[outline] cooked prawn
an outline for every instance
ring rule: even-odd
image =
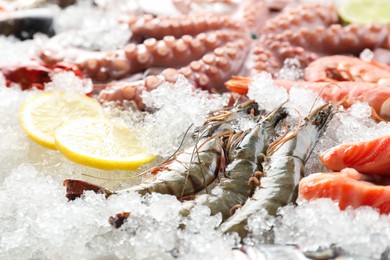
[[[286,80],[274,80],[276,85],[284,88],[288,91],[294,86],[308,89],[315,92],[326,101],[328,101],[339,104],[342,100],[342,105],[347,108],[357,102],[367,102],[379,116],[382,120],[390,120],[390,87],[380,86],[376,83],[362,82],[336,82],[338,83],[320,82],[290,81]],[[248,87],[251,81],[251,78],[239,77],[235,77],[227,82],[226,83],[227,89],[242,94],[246,94],[248,91]]]
[[[317,82],[330,82],[349,81],[366,82],[377,83],[384,86],[390,82],[390,71],[387,67],[376,62],[367,62],[361,59],[353,57],[340,55],[336,55],[332,56],[325,56],[314,61],[306,67],[304,77],[306,81]]]

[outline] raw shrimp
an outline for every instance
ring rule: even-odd
[[[390,175],[390,136],[383,136],[367,141],[357,142],[342,144],[326,151],[320,155],[320,159],[327,168],[335,171],[339,171],[345,168],[352,168],[363,174],[367,174]]]
[[[247,234],[245,227],[247,225],[248,217],[264,208],[270,215],[276,215],[278,208],[295,201],[299,181],[304,175],[304,166],[317,142],[326,129],[329,122],[335,112],[333,106],[329,104],[326,104],[311,113],[305,118],[305,123],[301,125],[293,132],[278,140],[271,144],[266,156],[270,156],[264,168],[264,175],[260,180],[260,185],[255,191],[252,197],[228,219],[218,228],[222,233],[230,232],[237,232],[243,239]]]
[[[213,188],[209,194],[198,195],[195,200],[184,202],[181,214],[185,216],[189,214],[190,210],[196,205],[208,205],[213,215],[221,212],[223,221],[230,216],[231,209],[238,204],[243,204],[246,200],[253,192],[255,186],[248,182],[255,175],[261,170],[261,162],[263,161],[265,153],[276,134],[275,128],[279,121],[283,119],[287,116],[285,109],[279,107],[264,119],[257,123],[255,127],[247,133],[245,135],[240,142],[232,141],[233,147],[229,149],[229,157],[230,164],[227,166],[226,175],[217,186]],[[242,133],[236,133],[236,139],[241,139]]]
[[[345,168],[340,172],[316,173],[302,179],[299,185],[299,197],[309,200],[320,198],[329,198],[338,202],[340,209],[344,209],[350,206],[354,208],[362,206],[369,206],[378,209],[381,214],[386,214],[390,213],[390,186],[383,186],[368,182],[371,181],[373,176],[361,174],[352,168]]]
[[[143,195],[147,193],[155,192],[174,195],[179,198],[194,194],[199,191],[205,188],[217,178],[225,170],[225,160],[222,140],[218,138],[213,138],[210,140],[207,138],[200,141],[197,146],[188,148],[162,165],[152,169],[149,172],[157,175],[152,181],[135,186],[128,189],[112,192],[102,188],[91,188],[89,183],[77,180],[65,180],[64,184],[67,188],[67,196],[69,199],[81,196],[85,190],[91,190],[103,192],[107,196],[120,193],[134,191]]]
[[[92,190],[96,192],[101,192],[108,196],[115,194],[134,191],[143,195],[147,193],[155,192],[173,195],[178,198],[182,198],[196,193],[204,189],[218,177],[224,173],[226,164],[225,150],[222,136],[230,136],[231,129],[225,130],[225,124],[236,117],[236,114],[240,114],[255,113],[256,103],[250,101],[234,106],[230,111],[223,113],[219,116],[215,116],[207,120],[200,133],[201,138],[197,143],[160,165],[147,171],[147,173],[156,175],[153,180],[130,188],[114,192],[80,180],[65,180],[64,184],[67,188],[67,198],[73,199],[82,195],[85,190]],[[215,132],[222,129],[222,132]]]
[[[315,92],[326,101],[329,101],[334,103],[338,103],[342,102],[342,105],[347,108],[357,102],[366,102],[370,105],[381,120],[390,120],[390,87],[380,86],[376,83],[362,82],[336,82],[338,83],[320,82],[290,81],[286,80],[274,80],[275,85],[285,88],[288,92],[293,87],[301,87]],[[242,94],[246,94],[248,91],[248,87],[251,81],[251,78],[235,77],[226,83],[226,87],[230,90]]]

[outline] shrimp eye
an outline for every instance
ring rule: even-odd
[[[253,114],[254,116],[258,116],[260,113],[259,107],[257,103],[255,103],[251,104],[248,108],[247,106],[246,112],[249,114]]]

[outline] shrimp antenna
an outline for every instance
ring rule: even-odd
[[[88,174],[83,173],[80,175],[85,176],[86,176],[91,178],[103,180],[126,180],[135,179],[145,174],[148,171],[143,171],[145,172],[142,172],[132,176],[121,178],[107,178],[95,176]]]
[[[176,155],[183,145],[186,137],[189,132],[189,131],[192,127],[194,124],[192,123],[187,129],[178,147],[173,154],[168,157],[165,161],[169,161],[171,159]]]
[[[322,87],[321,91],[320,91],[316,97],[316,98],[311,107],[309,111],[309,114],[311,114],[314,108],[314,106],[318,100],[319,100],[320,96],[325,89],[332,86],[335,86],[341,89],[342,88],[338,85],[334,83],[330,83]],[[342,101],[341,103],[343,103]]]
[[[106,180],[128,180],[137,178],[144,175],[151,170],[149,169],[135,175],[123,178],[109,178],[99,177],[88,174],[83,173],[80,175],[97,179]],[[187,129],[179,145],[179,146],[168,158],[158,165],[152,168],[156,168],[159,167],[165,163],[170,160],[176,155],[183,145],[186,137],[190,129],[192,128],[193,124],[191,124]]]
[[[337,106],[341,105],[343,103],[347,100],[348,96],[349,95],[345,95],[342,99],[335,104]]]

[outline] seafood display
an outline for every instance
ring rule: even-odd
[[[389,229],[390,195],[388,190],[390,170],[390,24],[360,13],[359,7],[376,13],[383,2],[370,6],[363,0],[355,0],[357,8],[345,11],[345,3],[328,1],[256,0],[163,0],[157,4],[153,1],[120,0],[0,1],[0,111],[5,117],[0,130],[0,209],[0,259],[11,259],[157,259],[278,259],[333,259],[346,257],[368,259],[388,259],[390,236],[382,230]],[[76,121],[70,114],[82,114],[89,108],[75,101],[75,93],[94,104],[99,114],[89,113]],[[30,97],[42,92],[61,92],[64,106],[50,94],[44,102]],[[141,167],[131,171],[119,167],[124,157]],[[29,140],[51,138],[51,151]],[[88,125],[99,120],[106,123],[104,128]],[[142,161],[141,150],[150,155],[150,160]],[[107,159],[112,167],[103,167],[98,163]],[[68,157],[62,151],[66,141]]]

